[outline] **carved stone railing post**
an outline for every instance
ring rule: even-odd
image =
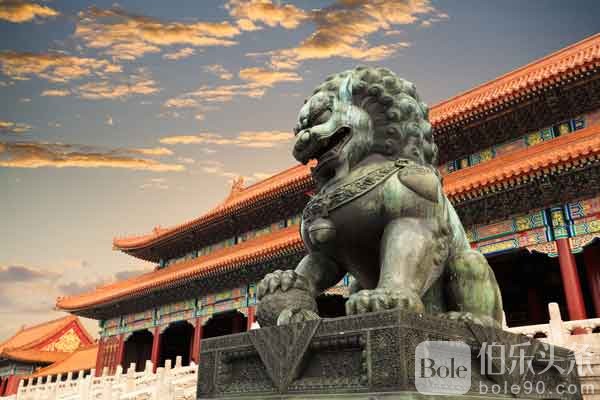
[[[558,304],[553,302],[548,304],[548,308],[550,317],[549,326],[549,338],[551,342],[556,345],[560,346],[564,345],[565,339],[565,330],[560,311]]]
[[[134,391],[136,387],[135,372],[135,363],[131,363],[131,364],[128,370],[127,369],[127,374],[125,388],[125,392],[128,393]]]

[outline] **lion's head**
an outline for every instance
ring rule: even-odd
[[[428,106],[420,100],[414,84],[400,78],[388,69],[382,68],[358,67],[352,70],[329,76],[324,83],[317,87],[301,109],[295,129],[296,139],[293,152],[295,158],[303,164],[314,158],[319,162],[314,171],[320,180],[327,180],[335,174],[335,170],[345,164],[350,169],[371,154],[378,154],[388,159],[408,158],[422,164],[437,164],[437,148],[433,140],[431,126],[428,120]]]

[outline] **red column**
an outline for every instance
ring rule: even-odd
[[[95,367],[95,373],[96,377],[98,377],[102,375],[102,370],[104,366],[103,364],[104,350],[104,342],[102,336],[98,341],[98,349],[96,362]]]
[[[586,271],[586,277],[588,282],[596,317],[600,318],[600,245],[593,245],[584,249],[584,259]]]
[[[117,366],[121,365],[123,369],[127,368],[128,366],[123,365],[124,361],[125,349],[125,343],[124,336],[122,333],[119,337],[119,342],[116,357],[116,361],[115,361],[113,366],[109,367],[111,368],[111,372],[114,373]]]
[[[161,336],[160,327],[156,327],[154,333],[152,351],[151,355],[151,359],[153,366],[153,372],[155,372],[158,366],[160,359]]]
[[[247,331],[251,330],[252,325],[255,320],[255,307],[248,307],[247,327]]]
[[[19,382],[21,378],[21,376],[13,375],[8,377],[8,381],[5,388],[5,392],[4,394],[5,396],[9,396],[17,393],[18,389]]]
[[[6,378],[0,378],[0,396],[1,398],[4,394],[6,388],[7,380]]]
[[[570,244],[567,238],[556,239],[559,258],[560,268],[568,311],[569,316],[569,320],[579,320],[587,318],[581,287],[580,281],[574,256],[571,252]]]
[[[190,359],[191,360],[198,364],[199,360],[199,356],[201,343],[202,331],[202,323],[201,318],[197,318],[195,322],[195,328],[194,333],[193,344]]]

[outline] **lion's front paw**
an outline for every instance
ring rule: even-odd
[[[469,322],[485,326],[494,327],[502,330],[502,325],[497,321],[491,317],[486,315],[477,315],[470,312],[465,312],[452,311],[440,315],[446,319],[454,320],[464,322]]]
[[[378,289],[372,290],[362,290],[350,296],[346,304],[346,314],[349,315],[386,310],[390,309],[399,308],[403,310],[412,311],[420,313],[424,311],[424,306],[419,295],[409,290]]]
[[[277,270],[266,275],[257,287],[257,297],[259,301],[268,294],[278,291],[285,292],[292,288],[303,290],[310,292],[310,286],[308,280],[304,277],[291,270],[281,271],[283,270]]]
[[[256,317],[261,326],[273,326],[279,324],[294,322],[300,318],[304,318],[304,316],[294,316],[294,314],[282,317],[281,322],[278,322],[279,317],[287,309],[311,311],[316,315],[317,308],[311,284],[307,279],[291,270],[282,271],[278,270],[266,275],[264,279],[258,284],[257,291],[257,296],[259,300]]]
[[[277,325],[283,325],[303,322],[305,321],[319,319],[319,315],[315,312],[311,310],[290,307],[283,310],[277,319]]]

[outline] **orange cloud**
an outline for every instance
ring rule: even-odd
[[[142,148],[134,149],[135,152],[139,152],[140,154],[152,156],[166,156],[173,155],[173,151],[167,148],[163,147],[157,147],[153,148]]]
[[[19,134],[29,131],[32,127],[30,125],[23,123],[19,123],[8,121],[4,121],[0,120],[0,133],[4,133]]]
[[[14,23],[22,23],[31,21],[37,18],[43,18],[54,17],[60,15],[58,11],[46,6],[21,0],[0,0],[0,19]]]
[[[78,86],[75,91],[79,97],[90,100],[101,100],[120,99],[122,100],[135,95],[151,95],[160,91],[156,83],[143,68],[139,73],[130,75],[126,80],[115,82],[111,82],[106,80],[95,82],[91,82]]]
[[[218,64],[211,64],[213,65],[208,65],[204,67],[205,70],[214,74],[220,78],[221,79],[226,80],[230,80],[233,78],[233,74],[224,68],[222,65]]]
[[[260,68],[255,67],[243,69],[239,72],[239,77],[244,80],[256,83],[262,86],[272,86],[279,82],[290,82],[301,81],[302,79],[297,73],[293,72],[272,71]]]
[[[194,108],[199,106],[198,102],[195,99],[191,98],[173,98],[166,101],[165,100],[164,106],[168,108]]]
[[[92,48],[105,49],[105,53],[117,59],[133,60],[142,56],[147,53],[155,53],[161,51],[161,47],[175,45],[185,45],[201,47],[212,46],[231,46],[237,43],[230,39],[240,34],[240,29],[228,22],[196,22],[192,23],[172,22],[166,22],[150,17],[130,14],[121,9],[115,8],[106,10],[93,7],[79,14],[80,18],[75,31],[75,37],[82,39],[87,46]]]
[[[49,90],[44,90],[40,95],[40,96],[59,97],[64,97],[70,95],[71,93],[69,90],[65,89],[47,89]]]
[[[46,167],[63,168],[67,167],[90,168],[99,168],[103,167],[153,171],[158,172],[174,172],[186,170],[184,166],[179,164],[167,164],[151,159],[135,157],[139,150],[115,149],[104,149],[68,144],[30,142],[5,142],[0,144],[0,167],[17,168],[37,168]]]
[[[297,27],[310,16],[304,11],[291,4],[275,4],[270,0],[232,0],[225,6],[231,15],[238,19],[238,25],[245,30],[256,30],[257,28],[253,22],[260,22],[272,27],[280,26],[287,29],[293,29]]]
[[[270,64],[277,69],[289,69],[296,68],[302,61],[312,59],[325,59],[333,57],[342,57],[367,61],[376,61],[390,56],[402,48],[410,46],[407,42],[377,45],[370,44],[367,39],[371,35],[380,31],[384,33],[394,30],[394,26],[418,23],[420,18],[436,13],[434,19],[425,19],[434,22],[444,19],[438,15],[446,15],[435,11],[429,0],[339,0],[332,6],[311,11],[302,21],[310,21],[316,25],[316,29],[296,47],[268,52],[262,54],[270,56]]]
[[[39,54],[35,53],[8,51],[0,52],[0,69],[3,74],[11,78],[21,80],[27,80],[34,76],[54,82],[66,82],[73,79],[78,79],[92,75],[100,76],[104,76],[109,73],[121,72],[121,67],[105,60],[73,56],[61,53],[45,53]]]
[[[293,133],[281,131],[245,131],[240,133],[237,137],[230,138],[214,133],[202,133],[195,135],[180,135],[163,137],[158,141],[162,144],[170,145],[181,144],[201,144],[226,146],[227,145],[250,148],[271,148],[290,141],[293,137]]]
[[[174,52],[164,54],[161,58],[165,59],[174,61],[189,57],[195,54],[195,49],[188,47],[186,47],[181,49]]]

